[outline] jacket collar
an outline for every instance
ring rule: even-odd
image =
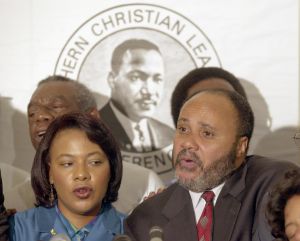
[[[188,205],[192,203],[192,201],[188,191],[184,188],[182,187],[178,184],[173,184],[177,186],[174,190],[170,197],[168,201],[162,210],[162,213],[169,219],[171,219],[175,217]]]
[[[104,235],[108,235],[106,238],[112,239],[117,234],[123,233],[123,227],[122,223],[125,216],[119,215],[115,209],[109,204],[105,206],[104,205],[104,209],[95,223],[87,240],[95,240],[99,239],[99,232],[92,231],[95,229],[99,229],[99,227],[102,227],[104,231]],[[65,231],[62,224],[56,213],[55,207],[49,208],[42,207],[38,207],[37,214],[37,224],[42,240],[49,240],[53,236],[53,232],[57,234],[66,232]]]
[[[173,185],[174,189],[165,205],[162,210],[162,215],[166,216],[167,222],[163,228],[165,233],[169,240],[197,240],[197,233],[195,217],[191,198],[189,192],[178,184],[177,183]]]
[[[245,180],[247,172],[247,168],[244,167],[248,164],[245,161],[239,168],[235,170],[233,174],[225,181],[225,184],[220,194],[221,197],[223,197],[227,195],[228,194],[234,197],[236,197],[244,190],[245,186]]]
[[[215,216],[213,232],[213,240],[218,240],[229,241],[231,237],[241,206],[241,201],[239,196],[245,188],[245,182],[247,171],[247,162],[245,161],[232,175],[226,182],[221,192],[214,209],[214,216]],[[226,222],[223,221],[226,220]]]

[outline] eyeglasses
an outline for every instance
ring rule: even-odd
[[[295,134],[293,138],[295,142],[296,146],[300,148],[300,132],[299,132],[295,133]]]

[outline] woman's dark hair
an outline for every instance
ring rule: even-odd
[[[61,116],[55,119],[48,128],[46,133],[37,150],[34,160],[31,172],[31,182],[36,198],[36,205],[39,206],[51,207],[53,205],[50,200],[51,186],[49,178],[50,148],[55,137],[60,131],[68,129],[78,129],[84,131],[90,141],[98,145],[104,152],[109,160],[110,170],[110,178],[106,194],[103,200],[103,203],[110,203],[116,201],[118,196],[118,191],[121,183],[122,173],[122,162],[120,150],[110,130],[101,120],[91,116],[91,115],[80,113],[73,113]],[[57,197],[56,192],[54,192],[56,199]]]
[[[285,225],[284,210],[287,203],[290,198],[296,195],[300,195],[300,169],[294,169],[286,172],[280,182],[274,187],[270,193],[270,198],[267,205],[266,213],[267,219],[271,228],[272,235],[276,238],[281,238],[282,240],[289,241],[285,233]]]
[[[171,98],[171,113],[174,125],[176,126],[180,111],[181,108],[184,102],[187,97],[188,90],[194,85],[202,81],[207,80],[213,78],[219,78],[224,80],[230,84],[236,92],[242,96],[247,99],[246,93],[238,78],[229,72],[221,68],[215,67],[206,67],[204,68],[198,68],[191,71],[179,80],[173,91]]]

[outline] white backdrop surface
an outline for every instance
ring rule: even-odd
[[[225,1],[217,0],[188,0],[182,1],[158,0],[138,2],[145,4],[154,5],[158,8],[166,9],[176,16],[183,17],[198,28],[207,39],[207,51],[215,51],[217,57],[207,64],[218,66],[216,59],[218,56],[221,66],[234,74],[241,79],[255,113],[256,119],[256,125],[250,153],[256,153],[300,163],[299,149],[295,147],[292,138],[299,125],[298,30],[298,0],[229,0]],[[0,27],[1,31],[0,46],[0,101],[0,144],[1,162],[9,164],[26,171],[30,171],[34,152],[29,139],[26,112],[28,102],[39,80],[55,73],[55,67],[64,48],[75,33],[79,33],[82,26],[95,16],[109,9],[128,4],[138,4],[134,1],[100,1],[92,0],[80,1],[66,0],[62,1],[56,0],[0,0]],[[157,111],[162,121],[171,126],[169,99],[173,86],[184,73],[174,68],[176,55],[166,52],[166,59],[169,64],[166,82],[167,86],[164,99]],[[102,93],[97,88],[95,83],[88,82],[88,74],[84,74],[84,67],[80,75],[87,77],[82,81],[95,91],[109,96],[109,91]],[[167,39],[171,36],[161,25],[160,32],[153,27],[157,34]],[[173,37],[173,50],[177,42],[182,47],[182,41]],[[88,60],[94,59],[92,53],[86,59],[85,69],[89,67]],[[189,71],[191,67],[197,67],[186,64],[184,71]],[[101,45],[91,47],[101,52]],[[98,77],[107,78],[99,72]]]

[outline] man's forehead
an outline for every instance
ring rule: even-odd
[[[145,49],[139,48],[137,49],[129,49],[124,52],[123,58],[123,62],[127,62],[130,61],[130,63],[135,64],[136,64],[140,63],[145,62],[147,56],[149,56],[146,54],[150,54],[155,55],[162,59],[162,57],[160,53],[156,50],[152,49]]]
[[[47,82],[40,84],[34,92],[33,96],[36,95],[40,95],[38,94],[45,95],[50,94],[52,95],[56,93],[59,93],[60,95],[67,96],[71,96],[74,90],[74,86],[69,82],[57,81],[53,81],[51,82]]]
[[[207,90],[202,90],[195,93],[185,102],[185,104],[191,102],[207,103],[209,102],[216,103],[220,103],[220,101],[224,101],[228,103],[231,103],[231,101],[229,97],[227,97],[223,92],[222,94],[222,90],[212,89],[205,89]]]
[[[202,91],[199,91],[195,93],[188,98],[183,105],[181,109],[187,108],[185,107],[191,105],[205,103],[213,101],[211,100],[212,94],[207,92],[206,90]]]
[[[31,97],[31,99],[29,105],[37,101],[41,100],[45,100],[45,101],[54,99],[66,101],[70,98],[74,98],[73,91],[74,91],[72,87],[73,86],[66,82],[46,82],[38,86]]]
[[[216,92],[199,92],[188,100],[183,106],[180,113],[178,121],[185,121],[186,123],[190,123],[197,124],[198,126],[210,128],[218,130],[232,130],[234,134],[236,128],[236,124],[238,120],[238,114],[233,103],[231,101],[226,95],[220,94]]]
[[[202,91],[197,93],[185,102],[181,109],[181,113],[186,111],[190,109],[203,109],[205,108],[207,112],[213,111],[222,113],[227,111],[231,111],[235,109],[233,104],[230,99],[226,96],[217,92],[214,92],[210,90],[206,91]]]

